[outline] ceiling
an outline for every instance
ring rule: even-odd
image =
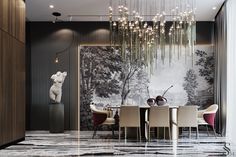
[[[110,0],[26,0],[26,9],[27,19],[30,21],[52,21],[56,18],[52,16],[52,12],[59,12],[63,15],[59,18],[64,21],[107,21],[108,19],[107,15],[108,13],[108,8]],[[196,17],[197,21],[212,21],[223,3],[226,0],[195,0],[196,2]],[[159,0],[145,0],[152,2],[157,1],[154,3],[159,4]],[[49,4],[55,5],[53,9],[49,8]],[[74,16],[70,19],[70,15],[77,15],[79,16]],[[211,8],[216,7],[215,11]],[[117,1],[119,0],[113,0],[113,2]]]

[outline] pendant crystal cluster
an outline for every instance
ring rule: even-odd
[[[175,53],[179,58],[185,52],[185,59],[187,55],[193,56],[194,50],[194,46],[196,42],[196,31],[195,8],[195,0],[117,0],[110,0],[109,12],[110,32],[110,39],[111,45],[120,45],[122,58],[126,61],[136,61],[144,63],[147,66],[152,68],[153,62],[160,56],[163,64],[167,55],[169,59],[170,64],[172,57]]]

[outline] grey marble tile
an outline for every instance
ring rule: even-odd
[[[226,156],[227,152],[224,148],[225,138],[221,137],[216,138],[212,136],[208,137],[205,133],[200,134],[200,138],[196,140],[193,136],[191,139],[188,138],[187,133],[177,141],[156,139],[154,138],[149,142],[141,141],[143,142],[138,142],[134,139],[130,139],[126,140],[122,139],[119,143],[117,136],[113,139],[110,132],[104,131],[99,131],[94,139],[92,139],[92,131],[84,131],[78,132],[74,131],[66,132],[63,134],[51,134],[46,131],[33,131],[26,133],[26,140],[1,150],[0,151],[0,157],[8,156],[11,157],[18,157],[45,156],[49,157],[54,156],[118,156],[140,156],[144,157],[148,156],[179,156],[183,157],[196,156]]]

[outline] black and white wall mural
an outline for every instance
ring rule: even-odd
[[[174,86],[164,95],[169,105],[197,105],[203,108],[213,103],[214,58],[213,48],[212,45],[197,45],[195,48],[195,54],[191,55],[189,54],[185,55],[173,54],[169,63],[168,52],[166,55],[164,62],[157,58],[153,65],[152,71],[144,66],[145,65],[132,62],[123,62],[119,52],[119,48],[112,48],[109,46],[81,46],[80,50],[80,114],[81,123],[80,130],[88,130],[92,129],[92,117],[89,104],[94,103],[101,107],[110,106],[119,106],[122,104],[146,105],[147,99],[151,97],[155,99],[157,95],[162,95],[166,89],[172,85]],[[185,51],[183,47],[183,53]]]

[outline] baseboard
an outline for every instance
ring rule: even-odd
[[[0,149],[4,149],[4,148],[8,147],[17,143],[25,140],[25,137],[18,139],[8,143],[1,145],[0,144]]]

